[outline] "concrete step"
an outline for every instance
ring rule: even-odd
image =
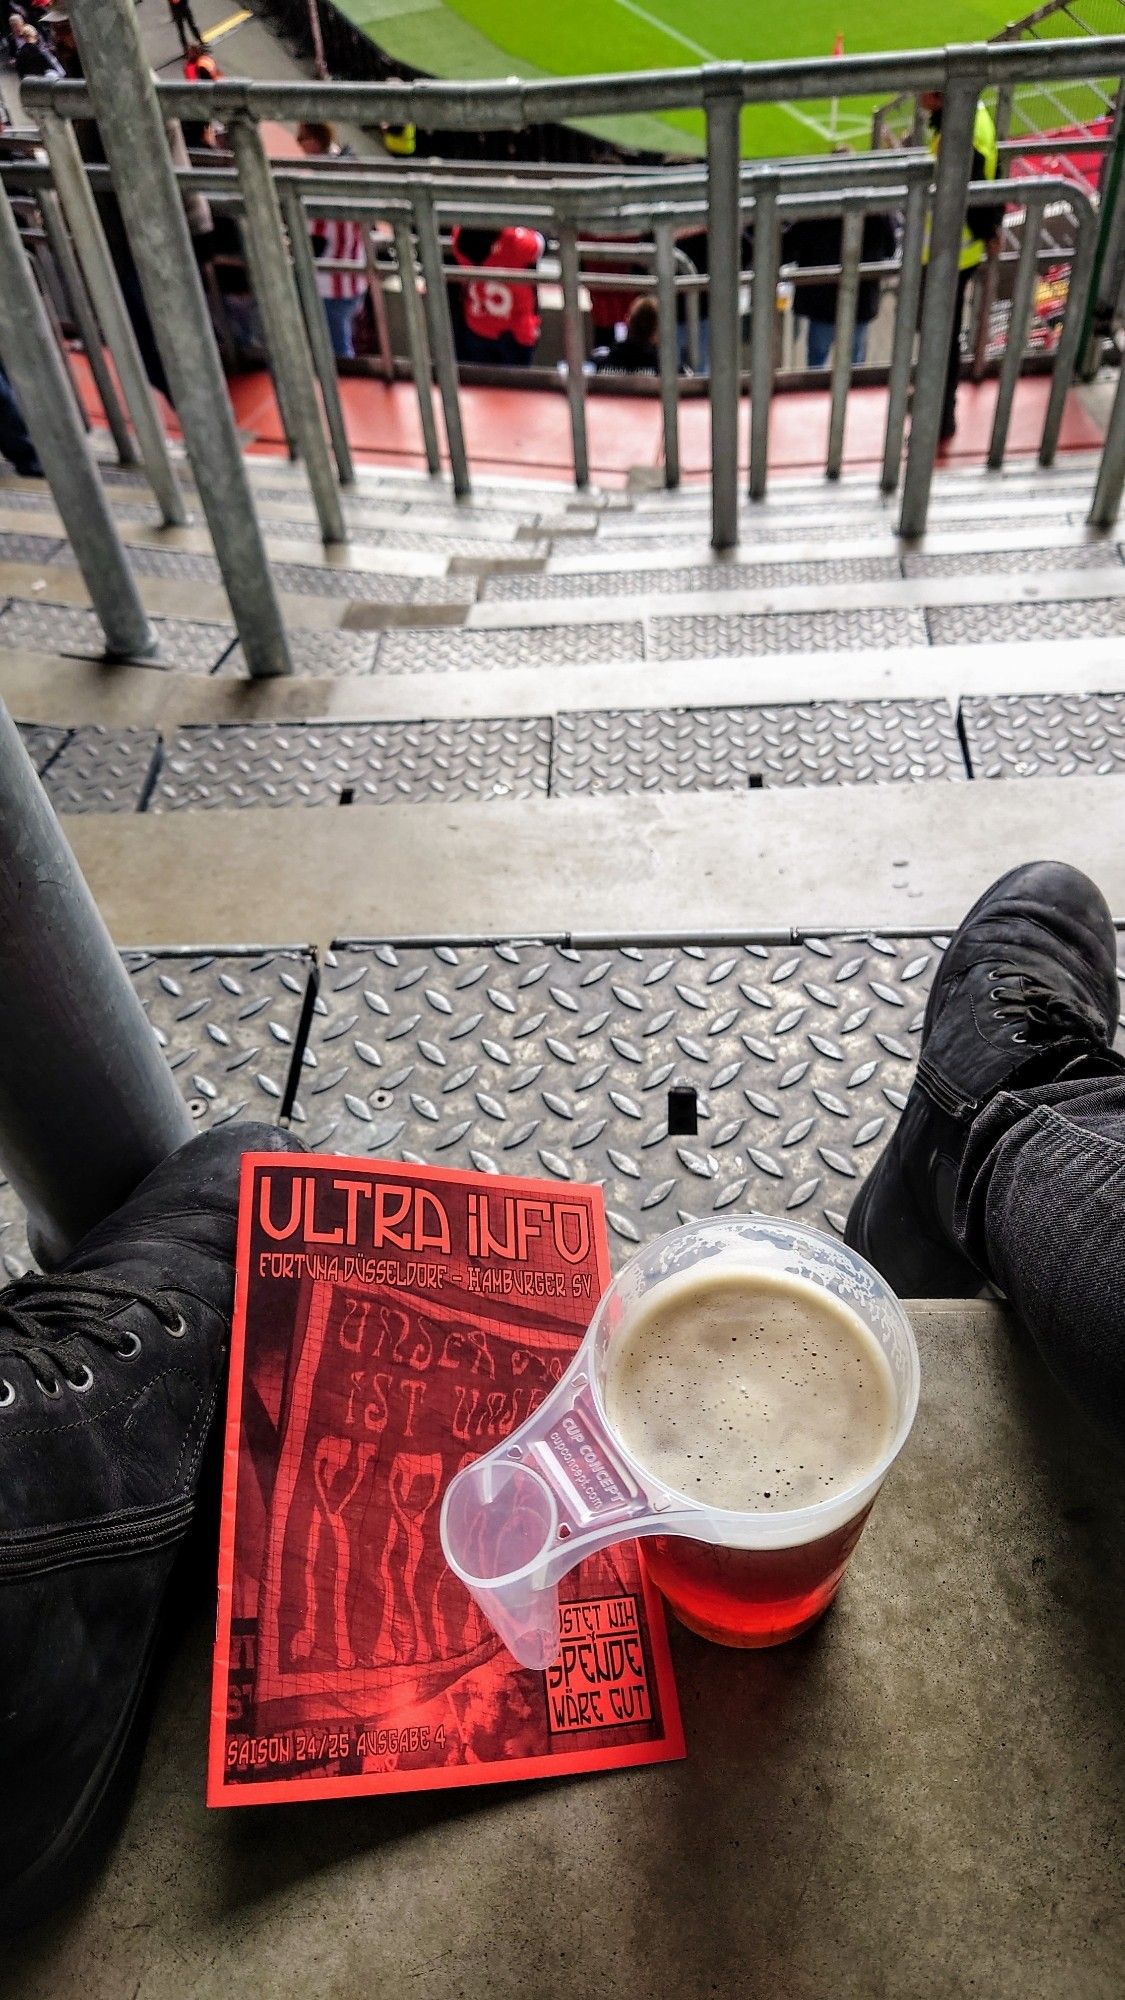
[[[794,926],[820,935],[856,927],[890,933],[953,926],[994,876],[1042,851],[1048,825],[1051,852],[1099,880],[1113,910],[1125,912],[1125,847],[1117,834],[1125,804],[1125,776],[978,784],[958,791],[972,813],[950,814],[950,785],[940,780],[895,786],[789,786],[757,792],[673,793],[466,803],[389,805],[379,810],[376,841],[371,812],[290,807],[267,812],[93,813],[66,821],[72,844],[115,938],[202,947],[288,937],[327,947],[337,937],[429,940],[511,936],[617,940],[790,935]]]

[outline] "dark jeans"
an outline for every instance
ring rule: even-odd
[[[173,22],[177,30],[184,55],[186,56],[192,43],[203,43],[204,38],[191,12],[189,0],[170,0],[170,11]],[[189,37],[188,30],[189,26],[191,31]]]
[[[462,325],[457,334],[458,357],[466,362],[497,366],[530,366],[535,350],[517,341],[510,331],[505,331],[495,338],[485,338],[475,333],[467,325]]]
[[[1087,1075],[997,1095],[975,1118],[958,1180],[954,1225],[962,1249],[1004,1294],[1034,1339],[1051,1371],[1099,1418],[1125,1438],[1125,1062],[1110,1056],[1090,1059]]]
[[[0,455],[10,461],[17,472],[30,476],[42,474],[34,445],[6,374],[0,365]]]

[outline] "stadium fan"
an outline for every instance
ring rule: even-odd
[[[613,341],[609,346],[595,349],[593,356],[596,372],[606,374],[655,374],[659,373],[658,310],[656,302],[651,298],[642,296],[634,301],[628,315],[624,337]]]
[[[367,291],[367,270],[363,226],[352,217],[309,218],[309,231],[315,258],[318,262],[317,285],[323,303],[334,353],[338,359],[355,358],[354,323]],[[339,143],[334,125],[310,121],[299,126],[296,139],[304,156],[315,159],[348,157],[351,150]]]
[[[482,276],[467,283],[459,325],[456,330],[458,359],[471,362],[505,366],[529,366],[542,330],[535,286]],[[495,228],[456,225],[451,235],[452,258],[462,267],[501,271],[534,270],[545,250],[545,240],[538,231],[518,226]]]
[[[813,370],[827,367],[834,341],[839,281],[833,277],[797,287],[795,312],[807,321],[807,366]],[[783,261],[807,269],[840,266],[842,245],[842,220],[838,217],[809,217],[796,220],[784,231],[782,253]],[[869,327],[878,314],[881,292],[878,277],[861,278],[858,290],[852,356],[853,365],[861,365],[866,358]],[[893,258],[895,248],[895,226],[890,214],[870,213],[864,218],[861,249],[862,264],[879,263]]]
[[[394,158],[411,158],[416,150],[416,128],[413,123],[393,124],[382,122],[378,128],[383,149]],[[389,86],[404,87],[402,77],[392,76],[386,79]]]

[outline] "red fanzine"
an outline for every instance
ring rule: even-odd
[[[544,1675],[519,1667],[445,1563],[438,1534],[441,1499],[455,1472],[517,1428],[566,1370],[610,1276],[600,1189],[348,1159],[270,1154],[244,1159],[225,1460],[208,1794],[212,1806],[468,1785],[653,1762],[683,1755],[683,1738],[662,1613],[630,1542],[586,1560],[564,1580],[560,1657]]]

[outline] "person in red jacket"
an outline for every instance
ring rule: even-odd
[[[541,331],[535,285],[480,277],[461,287],[464,294],[456,341],[460,360],[503,366],[529,366]],[[534,269],[545,251],[545,239],[535,230],[511,225],[498,229],[457,225],[452,232],[451,246],[454,259],[461,267],[493,268],[503,271]]]

